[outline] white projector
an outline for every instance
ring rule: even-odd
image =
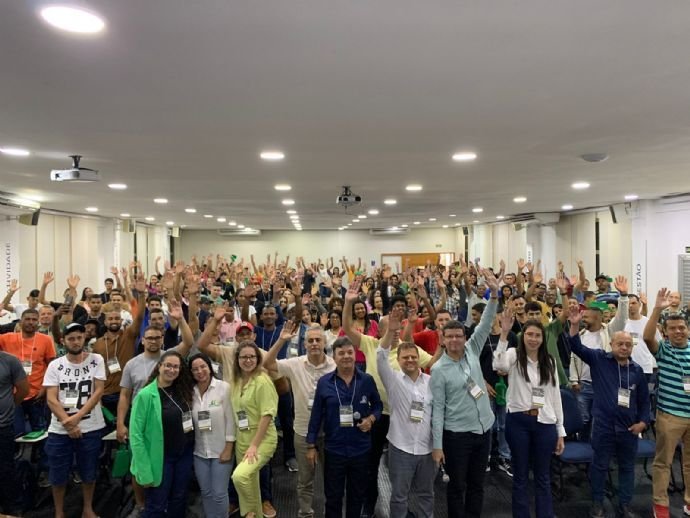
[[[89,182],[100,181],[100,177],[98,171],[84,168],[70,168],[72,169],[58,170],[51,170],[51,181],[62,182]]]

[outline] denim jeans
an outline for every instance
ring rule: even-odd
[[[186,515],[187,505],[187,496],[188,488],[192,474],[193,462],[193,452],[194,446],[193,442],[189,442],[181,453],[173,455],[165,453],[163,464],[163,475],[161,483],[158,487],[145,488],[145,507],[142,518],[181,518]]]
[[[279,396],[278,403],[278,418],[280,422],[280,428],[282,432],[283,452],[284,462],[295,457],[294,440],[294,405],[292,392],[290,391],[285,394]]]
[[[369,453],[353,457],[343,456],[326,451],[324,468],[325,474],[324,486],[325,494],[325,518],[342,518],[342,501],[345,490],[347,495],[346,510],[345,518],[359,518],[363,507],[368,480],[366,476],[369,462]]]
[[[389,444],[388,459],[389,472],[391,484],[390,517],[406,517],[408,513],[408,498],[410,494],[414,494],[419,504],[419,512],[415,515],[421,518],[429,518],[433,517],[434,493],[434,483],[438,468],[430,453],[425,455],[414,455],[396,448],[393,444]]]
[[[535,487],[536,518],[549,518],[554,515],[550,482],[550,471],[551,459],[557,443],[557,430],[555,424],[542,424],[537,421],[537,417],[516,412],[507,414],[506,426],[507,438],[512,454],[513,483],[512,492],[512,513],[515,518],[530,518],[528,482],[530,465],[532,468]]]
[[[506,406],[497,405],[494,399],[490,399],[491,408],[496,418],[491,432],[495,431],[497,436],[498,448],[497,448],[499,457],[503,459],[510,460],[511,456],[510,448],[507,442],[505,433],[506,419]],[[491,438],[489,451],[492,452],[493,448],[493,438]]]
[[[580,384],[580,390],[577,396],[578,407],[584,424],[585,425],[581,435],[581,440],[589,440],[591,432],[591,412],[594,396],[594,394],[591,382],[581,381]]]
[[[17,405],[15,411],[15,419],[14,424],[16,436],[22,435],[30,431],[47,430],[48,426],[49,412],[46,404],[44,400],[31,399],[23,401],[21,405]],[[30,426],[29,430],[27,430],[26,422],[27,418]]]
[[[602,503],[604,499],[605,486],[608,475],[611,457],[615,455],[617,459],[619,478],[619,501],[621,505],[631,503],[634,487],[634,470],[638,444],[638,437],[627,430],[623,431],[616,431],[610,426],[600,426],[595,419],[592,429],[591,443],[594,454],[592,463],[590,467],[590,479],[592,490],[592,501]]]
[[[14,452],[15,448],[14,437],[14,429],[12,423],[10,425],[0,428],[0,482],[0,512],[5,512],[9,514],[16,509],[14,509],[18,494],[15,479],[15,465]]]
[[[200,489],[205,518],[226,518],[228,511],[229,501],[227,488],[232,468],[232,462],[220,463],[219,458],[212,458],[208,459],[194,456],[194,469]]]
[[[443,430],[443,449],[446,471],[450,479],[447,488],[447,505],[449,518],[477,518],[481,516],[484,491],[484,481],[489,451],[490,431],[483,434],[477,434],[470,432],[455,432]]]

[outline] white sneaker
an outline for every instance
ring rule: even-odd
[[[690,516],[690,506],[686,505],[684,505],[683,508],[683,512],[684,516]]]

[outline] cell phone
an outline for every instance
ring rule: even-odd
[[[371,260],[371,266],[374,267],[376,263],[376,262],[375,260]]]
[[[64,304],[71,307],[74,301],[74,297],[70,294],[69,294],[65,296],[64,300]]]

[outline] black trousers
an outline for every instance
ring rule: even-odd
[[[482,509],[484,490],[484,481],[490,446],[490,431],[483,434],[477,434],[469,432],[452,432],[444,429],[443,436],[443,448],[446,472],[450,478],[447,488],[447,502],[449,518],[480,518]]]
[[[336,454],[326,451],[324,468],[325,512],[325,518],[342,518],[342,499],[347,487],[346,518],[359,518],[362,510],[368,479],[365,475],[368,469],[369,453],[357,456],[351,457]]]
[[[368,483],[366,491],[365,510],[369,515],[373,516],[378,497],[378,476],[380,460],[386,443],[386,438],[389,430],[390,418],[388,415],[382,414],[380,419],[375,422],[371,430],[372,446],[369,456],[368,473]]]

